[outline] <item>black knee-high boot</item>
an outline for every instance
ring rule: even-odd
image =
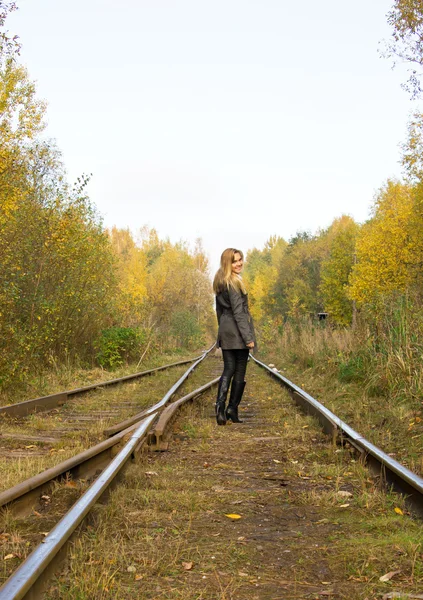
[[[238,407],[241,401],[243,393],[247,381],[239,381],[233,380],[231,388],[230,398],[226,412],[226,418],[231,420],[235,423],[242,423],[238,416]]]
[[[217,397],[215,408],[216,414],[216,420],[218,425],[226,425],[225,406],[227,396],[229,388],[230,383],[230,379],[227,377],[222,375],[219,382]]]

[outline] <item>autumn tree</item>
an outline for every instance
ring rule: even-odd
[[[121,326],[134,327],[143,332],[148,340],[154,339],[156,343],[171,346],[175,344],[186,348],[197,343],[210,325],[212,310],[212,300],[207,258],[202,247],[201,240],[196,240],[193,252],[184,242],[173,244],[167,239],[162,240],[155,229],[143,227],[135,240],[130,231],[113,228],[108,232],[112,245],[117,256],[117,275],[119,283],[119,292],[116,302],[118,309],[115,321]]]
[[[7,2],[0,1],[0,60],[5,60],[11,57],[18,55],[20,50],[20,46],[19,39],[17,35],[12,36],[5,28],[6,19],[9,14],[17,9],[16,2]]]
[[[357,262],[353,267],[350,292],[352,298],[361,303],[373,303],[382,298],[395,292],[405,292],[413,280],[413,266],[416,261],[416,252],[410,229],[414,207],[413,191],[410,186],[394,181],[389,181],[380,191],[373,206],[373,216],[362,228],[357,239]]]
[[[123,326],[139,326],[142,322],[145,326],[144,320],[146,316],[147,304],[147,279],[148,255],[135,242],[129,229],[120,229],[113,227],[108,233],[115,253],[117,258],[116,269],[116,273],[119,284],[119,292],[116,302],[116,306],[119,324]]]
[[[324,310],[329,313],[330,322],[342,325],[351,325],[353,316],[353,302],[349,296],[348,289],[351,272],[356,259],[355,254],[356,241],[359,230],[358,224],[350,217],[344,215],[333,222],[329,229],[328,255],[323,261],[321,267],[321,276],[320,291]]]
[[[392,32],[391,37],[386,44],[386,49],[383,53],[384,56],[398,60],[410,65],[408,81],[403,86],[406,91],[408,91],[413,99],[419,97],[422,91],[421,86],[421,79],[423,72],[423,6],[421,0],[395,0],[393,7],[387,16],[388,23],[392,28]]]
[[[311,235],[307,232],[298,232],[290,240],[278,269],[278,274],[274,288],[275,302],[276,309],[284,315],[293,318],[297,318],[302,315],[309,315],[322,310],[322,302],[319,291],[320,285],[320,267],[323,259],[327,252],[326,234]]]
[[[257,324],[263,323],[266,319],[275,317],[275,297],[273,291],[277,277],[280,264],[283,258],[287,244],[285,240],[279,236],[273,235],[266,242],[263,250],[253,249],[248,252],[246,258],[246,263],[245,276],[251,300],[251,312],[254,319]]]
[[[18,62],[18,41],[1,29],[0,34],[0,383],[15,377],[24,377],[26,372],[37,365],[38,370],[52,358],[60,359],[70,355],[89,356],[93,340],[110,321],[114,296],[114,259],[100,219],[85,193],[86,178],[82,177],[74,188],[68,185],[60,153],[55,144],[40,137],[44,125],[45,103],[37,99],[35,85],[29,80],[27,72]],[[4,27],[6,16],[15,5],[1,3],[0,8],[0,29]]]

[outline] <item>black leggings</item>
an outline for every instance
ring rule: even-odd
[[[249,353],[249,349],[233,349],[231,350],[222,350],[224,363],[224,369],[222,375],[228,377],[230,380],[233,376],[233,381],[242,382],[244,381]]]

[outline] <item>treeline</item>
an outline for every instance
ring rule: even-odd
[[[277,323],[303,316],[315,316],[319,313],[328,312],[328,322],[337,325],[351,326],[357,310],[371,312],[376,316],[385,305],[400,296],[413,297],[419,304],[422,285],[423,244],[423,184],[388,181],[377,195],[372,208],[372,216],[365,224],[360,225],[347,215],[334,220],[328,228],[313,235],[307,232],[298,233],[286,243],[282,238],[271,237],[262,250],[254,249],[248,253],[246,275],[248,279],[252,298],[252,309],[257,322],[264,324],[272,320]]]
[[[204,333],[213,313],[207,261],[199,241],[193,251],[183,243],[174,244],[160,239],[155,231],[143,230],[136,241],[128,230],[105,230],[100,217],[85,192],[89,177],[81,176],[73,187],[68,184],[60,152],[52,141],[42,137],[46,105],[36,97],[35,86],[19,62],[19,43],[4,30],[6,17],[15,5],[0,2],[0,388],[19,381],[53,363],[76,357],[88,364],[98,362],[107,368],[119,365],[125,358],[138,359],[147,348],[160,350],[178,347],[197,347],[204,342]]]
[[[251,296],[251,308],[263,344],[306,366],[333,367],[342,380],[356,380],[364,383],[368,390],[407,402],[422,401],[423,366],[421,359],[423,347],[423,289],[422,285],[423,245],[423,182],[409,182],[388,181],[376,196],[370,220],[360,225],[347,215],[337,219],[326,229],[315,234],[299,233],[287,242],[277,237],[270,238],[263,249],[250,251],[247,256],[246,276]],[[327,313],[327,318],[319,322],[318,313]]]

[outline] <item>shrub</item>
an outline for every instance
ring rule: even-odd
[[[203,341],[202,329],[196,317],[191,311],[183,310],[174,313],[171,318],[171,325],[170,329],[171,333],[175,338],[179,346],[184,348],[188,348],[201,346],[204,342]]]
[[[104,368],[115,368],[120,366],[124,363],[137,358],[140,352],[140,349],[146,338],[145,332],[129,327],[113,327],[102,331],[101,337],[96,341],[95,346],[97,351],[96,358],[100,365]]]

